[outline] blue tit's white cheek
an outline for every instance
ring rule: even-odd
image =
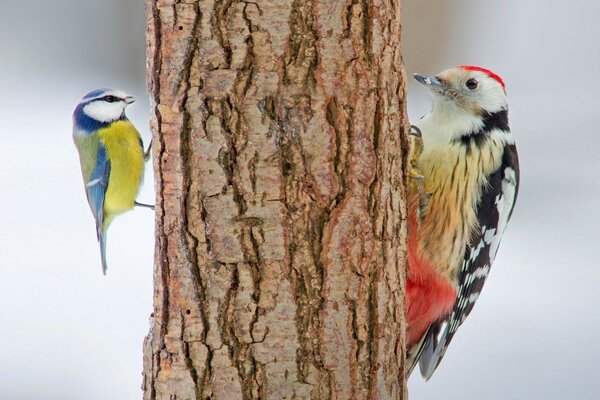
[[[111,103],[101,100],[97,100],[99,101],[94,101],[88,104],[83,107],[83,111],[86,115],[95,120],[106,123],[120,119],[123,113],[125,105],[123,101],[118,101]]]

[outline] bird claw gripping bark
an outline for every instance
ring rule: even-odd
[[[423,218],[426,207],[430,197],[425,191],[425,180],[423,175],[418,166],[419,159],[423,150],[423,143],[421,131],[418,127],[411,125],[411,129],[409,135],[409,169],[408,174],[409,182],[408,186],[410,197],[416,200],[418,207],[417,206],[419,221]]]
[[[153,140],[153,138],[152,138],[149,145],[147,149],[144,153],[144,161],[148,161],[150,159],[151,155]]]

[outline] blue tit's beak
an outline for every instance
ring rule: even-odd
[[[441,90],[444,89],[444,85],[442,81],[440,81],[437,77],[433,76],[426,76],[418,74],[413,74],[414,79],[425,86],[429,88]]]
[[[132,96],[126,96],[124,100],[127,105],[131,104],[136,101],[136,98]]]

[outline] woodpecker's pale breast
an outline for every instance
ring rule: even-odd
[[[480,139],[477,145],[466,141],[454,140],[444,146],[426,145],[418,164],[425,178],[425,190],[431,197],[424,214],[424,219],[421,225],[421,237],[420,250],[432,261],[432,265],[442,274],[457,283],[457,274],[464,259],[465,249],[475,229],[479,229],[477,215],[477,205],[487,184],[488,176],[499,168],[507,139],[506,132],[493,130]],[[426,124],[423,131],[424,139],[428,133]]]

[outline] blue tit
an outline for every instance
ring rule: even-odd
[[[87,199],[96,223],[97,233],[100,248],[103,273],[107,272],[106,251],[106,232],[113,219],[118,215],[132,209],[137,205],[151,207],[135,202],[143,178],[145,155],[140,134],[126,116],[125,111],[126,106],[134,102],[135,98],[117,90],[107,89],[99,89],[86,94],[76,107],[73,114],[73,138],[79,154]]]

